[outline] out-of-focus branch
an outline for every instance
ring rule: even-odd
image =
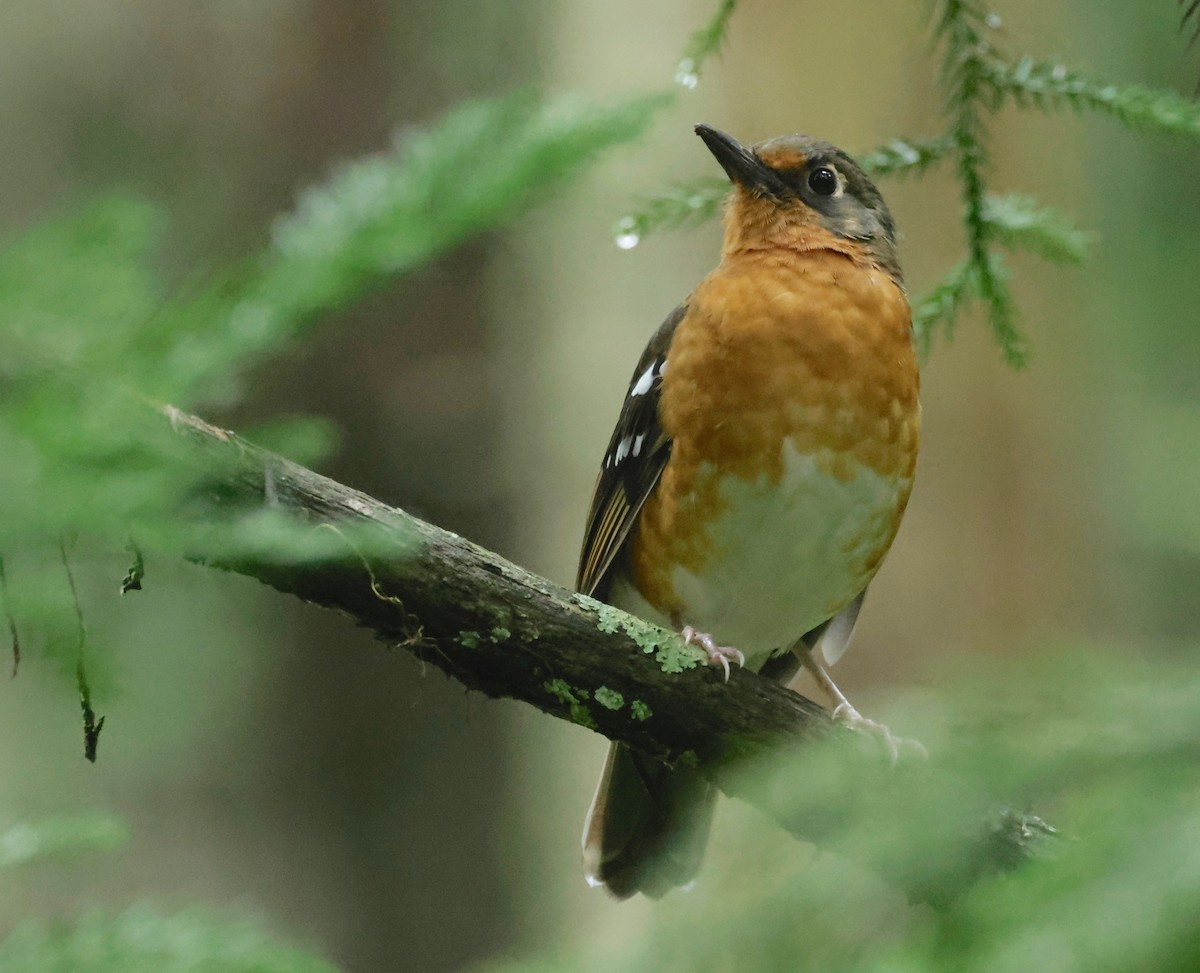
[[[233,434],[169,407],[165,410],[176,431],[192,444],[186,455],[199,474],[197,502],[223,526],[198,533],[188,553],[191,558],[258,579],[281,591],[344,614],[390,646],[406,649],[469,687],[494,697],[512,697],[664,760],[698,765],[722,790],[758,805],[798,838],[819,842],[844,820],[836,807],[802,810],[779,789],[761,786],[742,770],[777,751],[821,741],[823,746],[855,743],[852,732],[835,727],[821,706],[751,671],[735,670],[728,682],[677,636],[611,607],[563,589],[466,540],[257,447]],[[980,825],[964,864],[968,872],[1006,867],[1027,857],[1038,840],[1029,817],[1003,814],[996,821]],[[905,767],[894,770],[880,757],[852,744],[844,747],[848,802],[876,784],[885,792]],[[310,552],[282,545],[273,552],[227,528],[241,523],[252,536],[256,516],[291,524],[296,536],[322,539]],[[937,808],[928,808],[931,829],[938,826]]]

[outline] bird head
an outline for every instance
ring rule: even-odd
[[[772,248],[787,248],[799,250],[831,249],[883,269],[899,283],[901,276],[896,251],[896,233],[893,219],[877,188],[851,157],[830,143],[800,134],[776,137],[746,148],[729,135],[702,123],[694,128],[725,171],[733,186],[725,222],[725,253]]]

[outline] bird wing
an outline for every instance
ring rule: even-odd
[[[865,587],[855,598],[835,615],[804,635],[788,651],[779,653],[769,658],[758,672],[765,677],[785,685],[793,679],[801,666],[800,654],[804,652],[820,653],[828,667],[834,665],[848,648],[867,589]]]
[[[636,522],[642,507],[657,483],[670,455],[671,441],[662,428],[659,411],[662,376],[667,365],[667,353],[676,328],[687,312],[686,302],[675,309],[654,334],[643,353],[635,370],[615,428],[609,442],[595,487],[583,542],[575,588],[582,593],[603,597],[602,589],[610,568]]]
[[[827,666],[833,666],[842,657],[849,645],[866,592],[866,588],[836,615],[826,623],[816,635],[812,643],[812,650],[821,652]]]

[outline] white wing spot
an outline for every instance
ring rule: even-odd
[[[645,438],[645,434],[639,434],[634,441],[631,452],[632,456],[637,457],[640,453],[641,448]]]
[[[652,386],[655,375],[656,365],[652,363],[642,374],[631,389],[629,395],[633,397],[645,394],[649,392]]]

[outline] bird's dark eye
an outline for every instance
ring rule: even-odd
[[[836,191],[838,184],[837,174],[830,168],[826,166],[815,168],[808,176],[808,184],[810,189],[817,194],[823,196],[830,196]]]

